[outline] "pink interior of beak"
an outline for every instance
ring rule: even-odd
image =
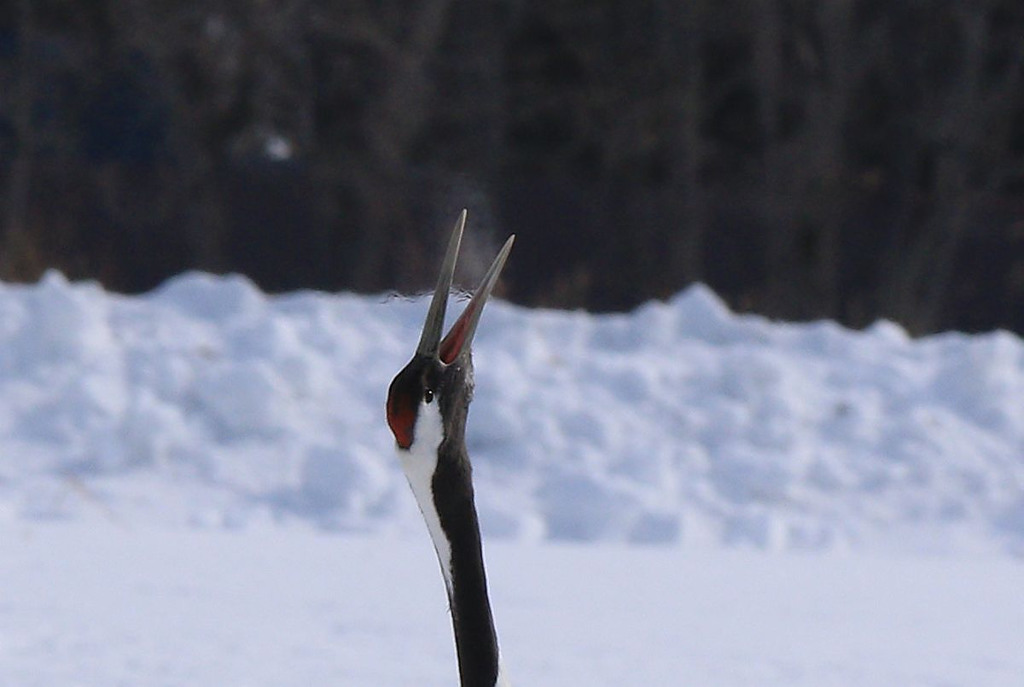
[[[441,342],[439,349],[439,357],[443,363],[450,364],[462,351],[465,345],[470,321],[472,320],[472,314],[480,304],[477,300],[473,299]]]

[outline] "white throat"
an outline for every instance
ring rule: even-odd
[[[442,422],[437,402],[429,404],[421,403],[415,428],[414,441],[408,450],[398,450],[399,458],[408,481],[420,508],[436,551],[449,596],[452,592],[451,547],[440,522],[433,498],[432,481],[437,465],[439,447],[443,439]]]

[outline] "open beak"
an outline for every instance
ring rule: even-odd
[[[515,239],[514,235],[509,237],[487,271],[466,308],[442,340],[442,334],[448,296],[451,286],[466,220],[467,212],[463,209],[456,223],[443,261],[435,291],[427,314],[416,355],[435,357],[448,365],[460,355],[469,351],[483,308],[499,277]]]

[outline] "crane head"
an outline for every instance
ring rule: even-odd
[[[418,347],[409,363],[396,375],[389,388],[386,410],[388,424],[401,451],[408,451],[418,439],[417,430],[427,426],[419,421],[426,416],[451,420],[454,415],[458,420],[457,430],[464,430],[465,411],[471,398],[472,378],[471,344],[484,306],[496,283],[516,237],[510,236],[488,269],[465,309],[446,334],[442,337],[446,308],[467,215],[463,209],[452,233],[425,321]],[[461,413],[451,413],[457,409],[462,409]]]

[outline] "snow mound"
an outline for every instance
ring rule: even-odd
[[[524,540],[601,540],[701,546],[736,545],[767,549],[899,548],[931,551],[998,550],[1024,555],[1024,344],[1012,334],[946,334],[914,341],[890,322],[855,333],[830,322],[786,325],[732,313],[709,289],[695,286],[665,303],[652,302],[624,316],[529,310],[498,302],[489,305],[474,345],[477,387],[467,439],[476,469],[478,503],[486,535]],[[422,301],[311,292],[268,297],[243,277],[184,274],[144,297],[122,297],[50,272],[37,286],[0,285],[0,519],[109,519],[187,524],[199,527],[241,527],[256,520],[297,520],[321,527],[363,531],[414,531],[420,536],[421,522],[396,460],[382,413],[387,384],[413,351],[426,306]]]

